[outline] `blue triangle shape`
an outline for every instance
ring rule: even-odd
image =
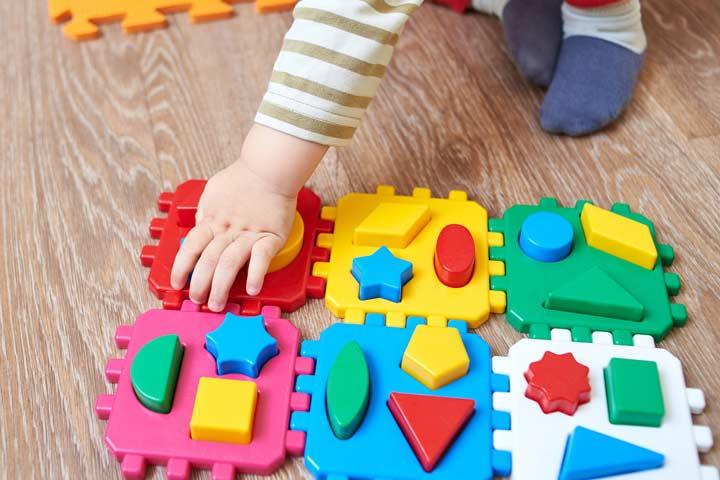
[[[598,479],[610,476],[644,471],[659,468],[664,465],[664,456],[656,452],[610,436],[582,427],[576,427],[568,437],[563,460],[558,480],[589,480]]]

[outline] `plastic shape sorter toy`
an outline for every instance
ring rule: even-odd
[[[107,380],[118,385],[115,394],[98,396],[96,407],[98,417],[107,421],[105,443],[119,461],[124,478],[144,478],[147,464],[166,465],[168,479],[188,479],[192,468],[212,469],[214,479],[233,480],[236,473],[268,474],[279,468],[286,458],[286,454],[302,455],[305,442],[304,434],[288,430],[289,412],[306,410],[309,405],[309,396],[293,392],[293,384],[296,374],[313,374],[313,360],[298,357],[299,331],[287,320],[279,317],[280,311],[277,307],[264,307],[261,314],[267,333],[277,344],[277,353],[265,361],[257,378],[233,373],[219,376],[216,360],[205,346],[207,334],[214,331],[228,319],[237,322],[253,319],[233,316],[239,312],[237,305],[229,305],[229,315],[201,312],[197,306],[186,300],[180,310],[151,310],[139,316],[134,324],[119,326],[115,338],[118,347],[126,350],[125,358],[110,360],[106,369]],[[153,340],[165,336],[177,336],[183,349],[181,364],[169,413],[158,413],[144,406],[135,394],[131,369],[141,350]],[[257,358],[260,350],[248,348],[237,355],[241,358]],[[226,339],[231,344],[249,340],[244,337]],[[228,429],[234,424],[239,425],[235,432]],[[163,358],[156,356],[156,363],[163,363]],[[228,348],[220,342],[219,349]],[[214,335],[225,334],[221,329]]]
[[[488,262],[487,211],[476,202],[468,201],[466,192],[452,191],[447,198],[432,198],[429,189],[416,188],[411,196],[395,195],[393,187],[380,186],[374,194],[352,193],[340,199],[335,207],[323,207],[322,218],[335,221],[334,233],[318,235],[318,246],[331,249],[330,261],[315,263],[313,274],[327,279],[326,304],[332,313],[350,323],[364,323],[366,313],[383,313],[391,325],[402,326],[407,316],[423,316],[432,324],[446,324],[448,320],[462,320],[474,328],[487,319],[491,311],[501,314],[505,307],[505,293],[489,290],[488,272],[499,275],[504,273],[502,262]],[[394,280],[395,289],[403,287],[399,301],[386,298],[361,299],[362,280],[353,276],[353,264],[361,259],[379,255],[384,246],[396,259],[412,263],[412,277],[401,286]],[[446,226],[461,224],[470,232],[473,242],[470,253],[474,258],[474,268],[471,279],[461,287],[449,286],[442,282],[443,275],[438,275],[434,260],[440,234]]]
[[[242,269],[230,290],[228,301],[240,304],[242,313],[248,315],[258,314],[262,305],[278,306],[284,311],[293,311],[305,304],[307,296],[321,298],[325,289],[325,279],[310,275],[313,262],[328,260],[329,250],[314,245],[318,232],[328,233],[332,231],[332,222],[319,219],[321,205],[320,200],[310,189],[302,189],[298,195],[297,209],[302,227],[302,243],[293,260],[286,266],[266,275],[262,290],[257,296],[251,297],[245,291],[247,268]],[[188,296],[188,286],[179,291],[171,289],[170,280],[172,266],[182,240],[194,225],[198,201],[206,185],[206,180],[189,180],[179,185],[174,193],[164,192],[158,197],[158,208],[167,214],[167,218],[153,218],[150,227],[150,236],[159,240],[157,245],[143,247],[140,257],[142,265],[150,268],[148,279],[149,287],[163,303],[164,308],[177,309]]]
[[[507,391],[507,377],[493,373],[491,365],[490,348],[482,338],[467,331],[466,322],[452,321],[449,327],[427,326],[422,318],[409,317],[404,328],[382,326],[383,315],[369,314],[365,325],[337,323],[326,329],[317,340],[303,341],[301,355],[317,362],[314,375],[298,375],[296,382],[296,391],[311,395],[310,411],[292,413],[291,429],[306,432],[305,464],[318,479],[422,479],[426,478],[449,479],[469,478],[490,480],[494,475],[508,475],[512,466],[509,453],[493,449],[492,442],[493,433],[510,427],[510,415],[492,408],[492,393]],[[338,438],[328,418],[328,407],[332,402],[328,381],[341,352],[354,342],[367,360],[370,381],[368,406],[350,438]],[[400,365],[408,351],[434,376],[454,367],[453,353],[465,350],[470,368],[441,386],[431,389]],[[463,418],[452,420],[453,411],[444,408],[456,408],[457,403],[472,404],[474,410],[464,426]],[[391,411],[392,396],[404,399],[398,401],[402,411]],[[434,343],[432,338],[455,338],[459,343],[442,341]],[[405,437],[411,430],[416,437]],[[407,406],[414,396],[416,401]]]
[[[580,201],[573,207],[560,207],[555,199],[545,198],[537,205],[516,205],[507,210],[501,219],[490,219],[489,228],[495,239],[489,253],[490,258],[505,264],[504,276],[491,274],[491,289],[507,292],[507,320],[517,330],[529,334],[530,338],[548,339],[552,328],[571,329],[573,341],[590,342],[593,332],[611,332],[616,343],[631,345],[633,334],[647,334],[659,341],[675,326],[683,326],[687,317],[684,305],[670,303],[668,296],[678,293],[680,286],[679,275],[662,270],[673,262],[674,254],[671,246],[657,243],[655,229],[648,219],[631,211],[626,204],[614,204],[611,211],[601,209],[586,201]]]
[[[669,479],[706,480],[717,478],[717,468],[700,464],[698,451],[706,451],[712,446],[712,434],[708,427],[693,425],[692,414],[701,413],[705,406],[704,396],[701,390],[686,388],[680,361],[666,350],[652,347],[652,338],[641,334],[634,337],[635,346],[613,345],[610,333],[595,335],[595,343],[571,342],[571,331],[558,329],[552,332],[553,340],[522,339],[511,347],[507,357],[494,357],[493,364],[495,371],[510,376],[510,393],[497,393],[493,399],[494,408],[511,411],[512,430],[495,436],[495,448],[512,450],[514,480],[550,480],[580,478],[617,478],[637,480],[665,480]],[[582,375],[589,386],[589,396],[572,412],[555,410],[546,413],[531,391],[539,388],[552,395],[570,395],[582,391],[569,385],[581,385],[578,378],[572,379],[565,370],[552,372],[552,358],[568,358],[584,368]],[[543,377],[541,372],[543,368],[550,368]],[[535,370],[535,378],[528,373]]]

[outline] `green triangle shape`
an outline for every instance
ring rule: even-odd
[[[599,268],[592,268],[568,283],[549,293],[544,304],[545,308],[553,310],[613,318],[634,321],[641,321],[643,317],[644,307],[619,284]]]

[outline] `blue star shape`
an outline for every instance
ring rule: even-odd
[[[223,322],[218,328],[206,334],[206,349],[215,357],[218,375],[223,375],[233,373],[241,374],[253,378],[257,378],[262,368],[267,361],[278,354],[277,342],[267,331],[264,324],[264,319],[262,315],[250,317],[244,316],[238,316],[231,313],[227,313]]]
[[[371,255],[353,259],[351,272],[359,284],[359,300],[367,300],[377,298],[382,298],[397,303],[401,301],[402,293],[402,288],[412,277],[412,263],[394,256],[388,248],[383,246]]]

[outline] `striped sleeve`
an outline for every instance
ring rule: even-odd
[[[300,0],[294,11],[294,22],[287,34],[272,73],[269,86],[256,116],[255,122],[303,139],[331,146],[345,146],[349,143],[365,111],[376,92],[390,60],[399,35],[410,15],[421,4],[423,0]]]

